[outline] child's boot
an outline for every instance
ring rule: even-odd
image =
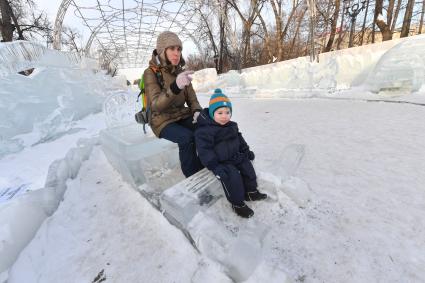
[[[250,208],[244,203],[242,201],[242,204],[238,205],[236,205],[232,204],[232,207],[236,214],[240,216],[241,217],[245,218],[249,218],[253,216],[254,215],[254,211]]]
[[[267,199],[268,195],[264,193],[260,193],[257,189],[256,191],[250,192],[246,192],[245,195],[245,200],[248,201],[255,201]]]

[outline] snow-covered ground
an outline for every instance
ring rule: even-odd
[[[268,224],[269,231],[263,241],[261,256],[262,261],[246,282],[283,282],[287,280],[297,282],[423,282],[425,278],[425,189],[425,153],[422,148],[425,143],[425,84],[411,95],[403,88],[381,94],[371,93],[366,78],[376,76],[375,65],[390,46],[385,44],[350,50],[350,64],[345,64],[344,53],[329,55],[328,63],[313,66],[322,84],[312,80],[296,89],[294,83],[285,88],[279,78],[271,79],[269,88],[260,80],[253,84],[253,77],[266,78],[264,74],[276,72],[282,63],[245,70],[242,74],[232,73],[216,78],[206,70],[198,73],[197,84],[200,102],[206,107],[210,88],[221,87],[232,97],[233,117],[256,155],[254,165],[263,180],[267,181],[267,173],[280,164],[279,153],[289,144],[305,145],[305,155],[294,178],[285,182],[283,191],[273,186],[273,181],[260,183],[260,189],[270,194],[271,200],[251,205],[255,212],[254,219],[246,220],[234,216],[227,202],[222,199],[215,204],[219,212],[218,219],[228,219],[227,225],[248,226],[255,220]],[[12,282],[102,282],[165,282],[232,282],[225,267],[194,248],[180,230],[172,225],[119,175],[108,162],[96,141],[99,130],[105,127],[104,114],[96,113],[73,122],[65,131],[44,142],[28,143],[20,136],[22,149],[10,152],[0,160],[1,189],[34,183],[30,189],[42,188],[47,177],[49,166],[55,159],[64,158],[69,149],[76,147],[78,138],[91,139],[95,145],[87,161],[82,164],[77,176],[67,180],[64,199],[54,213],[44,221],[34,237],[8,271],[2,273],[0,279]],[[0,230],[1,253],[11,240],[10,229],[4,225]],[[19,203],[19,196],[0,204],[0,217],[12,202]],[[360,66],[355,76],[337,75],[349,73],[350,66]],[[334,74],[328,74],[331,59],[335,63]],[[297,82],[303,81],[303,73],[298,69]],[[307,64],[299,65],[307,71],[313,71]],[[310,200],[300,207],[299,199]],[[425,78],[415,77],[415,85]],[[13,88],[11,83],[10,88],[1,90],[12,92]],[[292,69],[297,64],[289,61]]]

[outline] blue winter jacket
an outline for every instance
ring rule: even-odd
[[[213,172],[219,164],[237,164],[248,158],[249,147],[239,131],[238,126],[236,122],[230,121],[224,125],[220,125],[210,118],[208,108],[205,108],[200,114],[197,120],[197,128],[195,132],[195,141],[198,154],[203,165]]]

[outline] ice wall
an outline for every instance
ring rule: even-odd
[[[332,92],[336,90],[347,89],[354,86],[358,86],[364,83],[382,55],[388,50],[400,42],[409,41],[412,37],[400,39],[385,42],[319,54],[319,62],[310,62],[308,57],[302,57],[290,60],[244,69],[239,72],[234,70],[220,75],[215,75],[215,69],[207,69],[196,72],[194,78],[194,86],[197,92],[201,94],[210,92],[217,87],[225,89],[226,93],[232,96],[237,95],[241,95],[251,97],[276,97],[283,96],[287,97],[289,90],[293,96],[311,96],[315,90]]]
[[[43,67],[57,67],[87,69],[98,69],[96,61],[92,59],[81,57],[76,53],[64,52],[49,49],[37,43],[26,41],[13,41],[15,42],[1,43],[0,46],[0,62],[2,63],[0,66],[0,77],[5,77],[11,74],[14,74],[27,69]]]
[[[106,96],[123,88],[122,83],[90,67],[90,60],[81,58],[74,54],[50,50],[42,46],[33,43],[22,41],[17,42],[0,44],[0,78],[1,82],[0,93],[0,158],[7,154],[20,151],[25,147],[55,139],[72,129],[75,122],[90,114],[101,111],[103,102]],[[16,72],[30,68],[36,68],[29,76],[20,75]]]

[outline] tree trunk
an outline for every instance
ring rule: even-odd
[[[419,34],[423,33],[422,32],[422,30],[424,22],[425,6],[425,0],[424,0],[422,4],[422,8],[420,21],[419,26],[420,24],[419,29]]]
[[[308,9],[304,9],[301,14],[298,18],[297,26],[296,29],[294,37],[292,41],[291,47],[290,50],[290,54],[294,54],[292,58],[297,58],[298,56],[298,48],[295,48],[295,43],[297,38],[299,38],[299,32],[301,25],[301,23],[304,17],[304,15],[307,10]],[[295,52],[294,51],[294,50],[295,49]]]
[[[340,46],[342,41],[342,35],[344,23],[344,18],[345,12],[344,14],[344,9],[342,9],[341,12],[342,15],[341,18],[340,28],[338,36],[337,50],[340,50]]]
[[[395,0],[389,0],[389,2],[387,10],[387,25],[389,25],[390,26],[392,22],[393,12],[394,8]]]
[[[0,26],[1,34],[3,39],[2,42],[9,42],[13,40],[13,35],[14,27],[12,23],[12,19],[11,10],[9,4],[7,0],[0,0],[0,7],[1,17]]]
[[[384,41],[393,39],[392,38],[392,34],[390,28],[390,26],[382,19],[383,1],[384,0],[376,0],[375,7],[374,19],[376,24],[380,30],[382,35],[382,40]],[[379,15],[381,15],[381,18],[378,18]]]
[[[244,26],[245,26],[244,31],[244,41],[245,43],[243,51],[243,65],[244,67],[249,66],[249,64],[251,61],[251,51],[250,47],[251,29],[252,25],[248,22],[246,22]]]
[[[391,28],[391,32],[394,33],[395,27],[401,7],[402,0],[398,0],[397,3],[396,9],[394,15],[393,19],[392,20]]]
[[[263,2],[258,0],[251,0],[250,2],[249,17],[245,18],[235,1],[236,0],[227,0],[227,3],[233,7],[239,15],[243,24],[243,34],[242,39],[243,37],[244,41],[243,59],[243,67],[245,67],[248,61],[251,60],[251,51],[250,44],[251,32],[251,28],[256,18],[261,11]]]
[[[401,32],[400,37],[407,37],[409,34],[410,27],[412,16],[414,4],[414,0],[408,0],[403,21],[402,29]]]
[[[392,38],[392,33],[390,27],[383,21],[378,19],[376,23],[380,30],[382,34],[383,39],[381,40],[384,41],[391,40]]]
[[[199,10],[199,13],[204,22],[207,29],[208,38],[209,38],[213,47],[214,55],[217,55],[218,50],[215,42],[214,37],[211,30],[210,25],[208,21],[208,20],[203,13]]]
[[[362,32],[360,42],[361,47],[363,44],[364,39],[364,35],[366,28],[366,22],[368,14],[369,6],[370,1],[368,0],[367,0],[366,5],[365,14],[362,27]]]
[[[283,45],[283,41],[288,31],[290,24],[296,13],[299,3],[300,2],[296,3],[294,0],[294,5],[291,12],[287,22],[284,29],[283,30],[281,35],[280,36],[282,44]],[[303,13],[302,11],[303,18],[306,11],[303,11]],[[282,59],[283,57],[283,46],[282,47]]]
[[[282,19],[282,12],[281,1],[271,0],[270,2],[272,6],[273,12],[275,17],[276,31],[276,42],[277,56],[277,61],[281,61],[283,58],[283,48],[282,27],[283,26]]]
[[[339,15],[340,4],[340,0],[335,0],[335,8],[332,19],[331,20],[331,27],[330,36],[326,46],[324,50],[324,52],[329,52],[332,48],[335,37],[336,32],[336,28]]]
[[[8,2],[6,1],[8,4],[8,6],[9,12],[14,23],[14,27],[15,27],[18,33],[18,40],[23,40],[25,39],[23,35],[23,33],[21,29],[17,19],[11,7]]]
[[[225,18],[223,17],[226,17],[226,7],[224,7],[223,11],[221,11],[219,19],[220,33],[220,46],[218,64],[218,68],[217,73],[220,74],[224,72],[224,56],[225,36]]]
[[[263,28],[265,40],[264,44],[267,52],[268,58],[267,62],[272,62],[273,58],[273,52],[271,47],[271,43],[270,36],[268,32],[266,24],[261,14],[259,14],[259,18],[262,26]]]

